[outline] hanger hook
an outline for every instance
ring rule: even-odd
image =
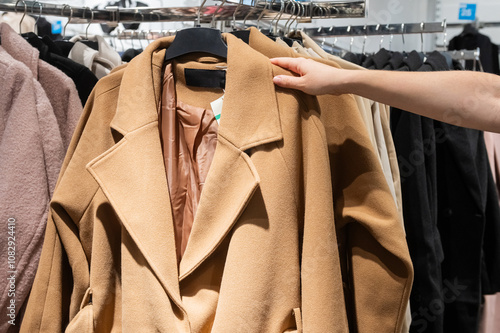
[[[392,44],[394,36],[393,31],[390,25],[391,24],[387,24],[386,29],[390,31],[389,49],[389,51],[392,51]]]
[[[365,54],[365,49],[367,38],[367,25],[365,24],[363,28],[364,33],[364,37],[362,49],[362,54]]]
[[[425,23],[423,22],[421,22],[420,27],[421,31],[420,29],[421,41],[421,51],[423,54],[424,50],[424,39],[423,34],[425,26]]]
[[[299,18],[301,19],[306,13],[306,8],[304,4],[300,3],[299,2],[299,6],[301,10],[300,12],[300,16],[297,16],[295,20],[295,25],[294,30],[296,31],[298,30]],[[291,23],[290,26],[291,28]],[[323,8],[322,9],[323,11]]]
[[[405,25],[403,22],[401,25],[401,33],[403,45],[404,48],[405,45],[405,40],[404,36],[405,30]]]
[[[352,52],[352,47],[354,42],[354,38],[351,34],[352,27],[350,24],[347,28],[348,35],[351,35],[350,42],[349,51]]]
[[[38,25],[37,25],[40,18],[42,14],[43,4],[38,1],[34,1],[32,5],[31,12],[33,15],[33,12],[35,4],[38,4],[39,6],[39,13],[38,17],[37,17],[35,22],[36,32],[38,35]]]
[[[89,10],[91,14],[91,18],[85,30],[85,37],[88,41],[88,30],[90,26],[93,22],[94,18],[94,14],[93,10],[89,7],[84,7],[83,10],[83,18],[85,18],[87,8]]]
[[[64,12],[67,7],[70,9],[70,16],[68,20],[64,26],[63,29],[63,39],[65,38],[66,28],[68,24],[69,24],[73,17],[73,10],[71,6],[66,4],[65,4],[62,9],[61,12],[61,16],[64,16]]]
[[[284,1],[280,1],[281,3],[281,7],[279,13],[276,15],[275,20],[276,18],[276,22],[274,25],[274,34],[277,35],[278,29],[278,25],[279,21],[285,10],[285,6]],[[289,1],[286,6],[287,9],[290,3]]]
[[[261,12],[258,18],[257,19],[257,29],[261,30],[260,29],[260,23],[261,19],[265,13],[266,8],[267,10],[268,5],[269,5],[272,3],[267,1],[269,0],[265,0],[265,4],[264,7]]]
[[[232,25],[233,31],[236,30],[236,15],[239,9],[242,5],[244,0],[240,0],[234,12],[233,11],[233,16]]]
[[[23,0],[21,0],[23,2],[24,6],[24,10],[23,15],[19,23],[19,34],[23,33],[22,32],[22,22],[27,12],[27,5],[25,1]],[[17,0],[14,7],[15,7],[15,12],[17,15],[17,5],[20,0],[18,0]]]
[[[443,31],[443,46],[446,51],[447,48],[447,22],[445,18],[442,23]]]
[[[288,24],[291,20],[291,24],[289,25],[293,24],[293,20],[292,19],[294,16],[295,15],[296,3],[294,0],[290,0],[290,1],[287,5],[286,9],[288,8],[288,4],[292,3],[292,11],[289,17],[285,23],[284,27],[285,31],[286,31]]]
[[[246,22],[248,18],[255,10],[257,6],[257,0],[253,0],[252,7],[244,18],[243,23],[243,25],[246,25]]]
[[[134,33],[136,38],[139,43],[140,48],[144,49],[143,48],[142,42],[138,33],[137,30],[132,30],[131,34],[132,40],[133,42],[134,37]],[[136,11],[134,14],[134,21],[136,16],[138,13],[141,17],[141,23],[144,22],[144,14],[142,12]]]
[[[215,19],[217,14],[222,7],[226,2],[228,0],[222,0],[221,4],[220,4],[214,12],[212,16],[211,25],[212,28],[215,28]]]
[[[207,0],[203,0],[199,8],[198,9],[197,14],[197,18],[195,22],[195,26],[198,27],[202,26],[201,25],[201,13],[205,4]]]

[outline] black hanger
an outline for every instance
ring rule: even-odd
[[[247,44],[249,44],[250,30],[236,30],[231,32],[229,32],[238,38],[242,40]]]
[[[222,38],[221,31],[217,29],[196,27],[194,28],[189,28],[178,31],[173,42],[166,51],[165,56],[165,61],[187,54],[196,52],[207,53],[224,58],[227,58],[227,46]]]

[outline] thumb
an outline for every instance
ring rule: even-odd
[[[299,77],[284,75],[278,75],[273,78],[273,82],[277,85],[284,88],[298,89],[301,90],[301,83],[302,79],[303,78]]]

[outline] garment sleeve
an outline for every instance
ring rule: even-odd
[[[321,108],[321,119],[326,132],[330,161],[334,214],[345,288],[345,293],[350,331],[363,332],[373,332],[374,328],[380,332],[392,332],[401,331],[413,279],[413,270],[401,220],[380,164],[358,111],[354,99],[350,94],[339,96],[319,96],[318,101]]]

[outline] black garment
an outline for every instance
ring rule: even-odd
[[[404,59],[404,55],[402,53],[396,52],[392,52],[391,57],[388,62],[387,62],[383,68],[383,70],[396,70],[402,66],[403,64]]]
[[[29,15],[32,17],[36,20],[37,34],[40,36],[46,36],[52,40],[57,40],[61,38],[61,34],[53,34],[52,31],[52,25],[49,21],[48,22],[44,16],[39,17],[36,15]],[[35,8],[35,13],[38,8],[36,6]]]
[[[404,219],[408,243],[415,271],[414,283],[410,300],[413,320],[410,332],[430,332],[434,333],[461,332],[476,332],[480,319],[479,312],[482,294],[487,290],[497,292],[500,281],[500,213],[495,186],[490,169],[482,132],[450,125],[393,108],[391,112],[391,124],[401,175]],[[448,60],[437,52],[432,52],[418,71],[448,70]],[[404,61],[403,71],[416,68],[420,60],[418,52],[412,52]]]
[[[489,275],[487,267],[483,266],[486,253],[490,252],[485,246],[494,246],[494,242],[488,245],[494,237],[498,243],[498,229],[496,235],[485,233],[487,224],[490,227],[497,225],[500,217],[499,207],[482,132],[442,123],[436,121],[436,130],[441,129],[444,134],[443,142],[437,145],[439,209],[438,223],[441,234],[445,257],[442,266],[443,282],[456,286],[445,291],[444,324],[445,332],[476,332],[479,324],[483,274]],[[490,281],[497,285],[499,280],[496,273],[496,281]]]
[[[126,62],[130,62],[133,58],[141,53],[142,53],[143,50],[141,49],[137,49],[129,48],[131,49],[127,49],[121,56],[122,61]]]
[[[437,225],[437,170],[435,149],[436,139],[433,120],[403,110],[391,108],[391,128],[397,154],[401,180],[403,213],[408,245],[414,268],[414,281],[410,301],[412,316],[411,332],[443,333],[443,314],[435,313],[435,302],[439,305],[443,298],[441,264],[444,258],[439,231]],[[403,59],[400,71],[413,71],[430,68],[424,67],[422,61],[417,51],[412,51]]]
[[[489,73],[500,74],[500,70],[498,50],[498,46],[492,43],[489,37],[478,32],[475,28],[470,25],[466,25],[462,33],[450,40],[449,46],[449,50],[460,50],[465,49],[470,50],[474,50],[479,47],[480,49],[480,60],[483,67],[484,71]],[[469,70],[473,70],[473,61],[468,60],[465,67]]]
[[[356,54],[351,52],[347,52],[342,58],[348,61],[357,65],[361,65],[365,59],[367,57],[365,56],[360,54]]]
[[[41,39],[33,33],[27,35],[27,41],[33,46],[38,49],[40,53],[39,57],[44,61],[59,69],[72,79],[75,84],[78,93],[83,106],[84,106],[93,88],[96,84],[98,80],[96,76],[86,67],[72,60],[52,52],[51,51],[57,52],[59,50],[57,45],[47,38]]]
[[[366,58],[362,65],[364,67],[370,69],[383,69],[389,62],[392,56],[390,52],[383,48],[378,51],[378,52],[371,56]]]

